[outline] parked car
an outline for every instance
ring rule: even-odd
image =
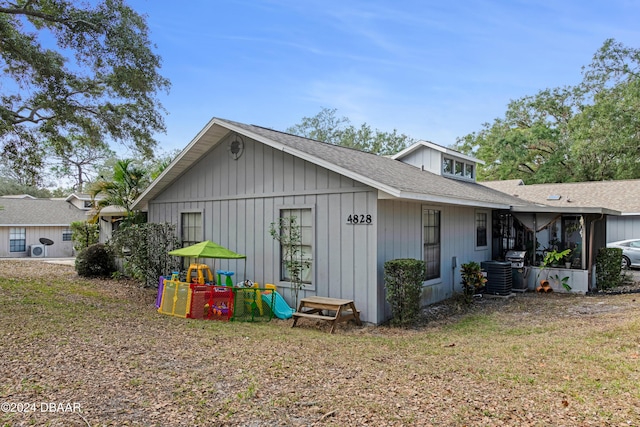
[[[629,239],[625,240],[607,243],[607,247],[619,248],[623,250],[622,263],[622,268],[626,269],[632,267],[640,267],[640,239]]]

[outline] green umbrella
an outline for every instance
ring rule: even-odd
[[[173,250],[168,253],[169,255],[193,258],[208,258],[231,259],[246,259],[246,255],[241,255],[215,243],[207,240],[184,248]]]
[[[222,246],[208,240],[193,245],[168,252],[169,255],[191,258],[236,259],[246,259],[246,255],[236,253]],[[215,263],[214,261],[213,271],[215,272]],[[246,262],[244,276],[246,277]]]

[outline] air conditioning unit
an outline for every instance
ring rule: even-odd
[[[45,257],[45,251],[46,246],[42,244],[37,244],[39,245],[31,245],[30,248],[30,256],[33,257]]]

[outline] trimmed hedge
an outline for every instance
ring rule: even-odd
[[[426,275],[426,266],[424,261],[415,259],[396,259],[388,261],[384,264],[384,280],[386,292],[386,298],[390,305],[393,317],[391,321],[392,325],[407,325],[413,323],[419,316],[421,304],[421,300],[422,284]]]
[[[622,261],[622,249],[618,248],[608,248],[604,247],[599,249],[596,259],[596,284],[598,289],[601,290],[608,289],[620,286],[622,283],[621,267]]]

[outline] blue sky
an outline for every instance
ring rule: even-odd
[[[363,122],[383,131],[397,130],[417,139],[426,139],[445,146],[455,143],[456,138],[481,129],[481,125],[503,115],[510,100],[537,93],[541,89],[577,84],[581,79],[581,67],[589,64],[594,53],[608,37],[629,46],[640,47],[640,2],[633,0],[590,1],[586,0],[533,1],[503,0],[436,1],[263,0],[170,2],[162,0],[129,0],[130,6],[147,17],[152,39],[163,59],[162,74],[173,82],[170,94],[160,96],[166,111],[167,134],[157,135],[162,150],[183,149],[213,116],[282,130],[318,113],[323,107],[334,108],[358,127]]]

